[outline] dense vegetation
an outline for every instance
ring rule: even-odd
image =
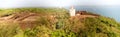
[[[37,13],[43,15],[39,17],[40,18],[35,21],[37,23],[32,25],[36,25],[32,28],[23,28],[19,27],[22,26],[18,23],[3,22],[1,23],[0,21],[0,37],[120,37],[120,24],[118,23],[113,19],[107,17],[101,16],[94,18],[90,17],[82,19],[80,19],[76,17],[74,19],[70,19],[70,17],[67,10],[62,8],[63,9],[55,8],[17,8],[13,9],[2,9],[0,12],[0,16],[2,17],[6,15],[10,15],[16,13],[24,12]],[[53,17],[53,19],[47,18],[49,17],[43,17],[46,16],[51,16],[49,15],[53,15],[57,17]]]

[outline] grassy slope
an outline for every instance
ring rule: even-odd
[[[54,22],[56,20],[52,19],[54,20],[47,18],[49,17],[44,17],[40,16],[40,18],[35,22],[39,22],[33,25],[37,25],[31,29],[28,29],[30,28],[24,30],[20,28],[20,25],[16,23],[11,23],[13,24],[9,23],[0,23],[0,37],[120,37],[120,24],[118,23],[113,19],[101,16],[100,16],[96,18],[87,18],[80,20],[79,18],[75,18],[72,20],[69,19],[69,14],[68,16],[67,10],[63,9],[55,8],[19,8],[15,9],[9,9],[1,10],[0,12],[0,16],[11,15],[9,14],[24,12],[28,12],[37,13],[45,15],[56,15],[55,19],[58,21]],[[2,24],[8,24],[6,25],[2,26],[4,25]]]

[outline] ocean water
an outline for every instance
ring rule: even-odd
[[[97,14],[101,14],[100,15],[108,17],[113,18],[117,21],[120,22],[120,6],[75,6],[75,9],[80,11],[84,11],[82,10],[87,11]],[[68,9],[71,7],[66,7]]]

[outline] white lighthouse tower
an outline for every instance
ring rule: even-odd
[[[75,16],[76,11],[73,6],[72,6],[69,11],[70,15],[71,16]]]

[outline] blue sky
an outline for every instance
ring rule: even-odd
[[[46,7],[46,6],[59,7],[70,6],[75,5],[73,6],[84,5],[90,5],[94,6],[92,5],[97,6],[114,6],[112,5],[116,6],[120,5],[120,1],[119,3],[120,0],[0,0],[0,8],[5,8],[18,7],[37,7],[41,6]]]

